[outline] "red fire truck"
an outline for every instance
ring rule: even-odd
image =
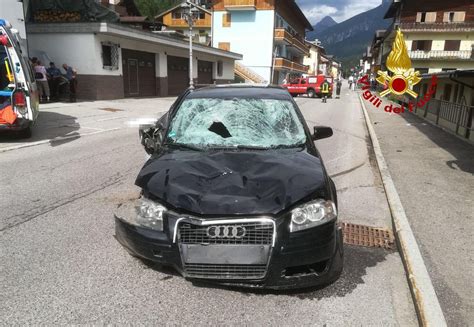
[[[307,94],[310,98],[317,97],[322,97],[321,89],[321,85],[326,79],[330,84],[328,97],[332,97],[333,87],[333,77],[322,75],[304,77],[294,78],[288,83],[280,85],[283,87],[287,88],[290,94],[295,97],[301,94]]]

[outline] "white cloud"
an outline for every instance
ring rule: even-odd
[[[347,5],[340,10],[339,10],[333,15],[331,17],[338,22],[344,21],[356,15],[374,8],[381,4],[381,0],[365,0],[360,2],[352,2]],[[317,7],[310,9],[310,11],[317,10]]]
[[[303,10],[303,11],[305,15],[312,25],[316,24],[318,22],[323,18],[326,16],[330,16],[334,18],[334,14],[338,12],[337,8],[330,6],[324,5],[320,5],[322,6],[317,6],[310,9]],[[337,19],[334,20],[338,21]]]

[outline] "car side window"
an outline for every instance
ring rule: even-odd
[[[306,80],[302,79],[300,84],[306,84]]]

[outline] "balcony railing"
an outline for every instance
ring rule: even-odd
[[[227,10],[255,10],[256,8],[256,0],[224,0],[224,8]]]
[[[305,55],[309,57],[309,49],[304,43],[304,42],[293,35],[287,30],[283,28],[276,28],[275,31],[275,40],[278,41],[283,41],[287,43],[289,45],[295,48]]]
[[[440,31],[444,32],[453,31],[474,31],[474,22],[470,21],[468,22],[451,22],[453,23],[445,22],[431,22],[425,23],[417,22],[409,23],[403,22],[399,23],[399,26],[402,31],[410,31],[417,32],[415,31],[423,32]]]
[[[291,61],[285,58],[275,58],[275,63],[274,65],[275,69],[284,69],[303,73],[307,73],[309,68],[309,66],[308,66]]]
[[[408,51],[410,59],[432,59],[455,60],[469,60],[474,59],[472,50],[461,50],[457,51],[439,50],[424,51],[422,50],[414,50]]]

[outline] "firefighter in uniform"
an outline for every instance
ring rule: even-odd
[[[322,83],[321,88],[322,98],[322,102],[325,103],[327,102],[327,98],[329,91],[329,84],[327,80],[326,80]]]

